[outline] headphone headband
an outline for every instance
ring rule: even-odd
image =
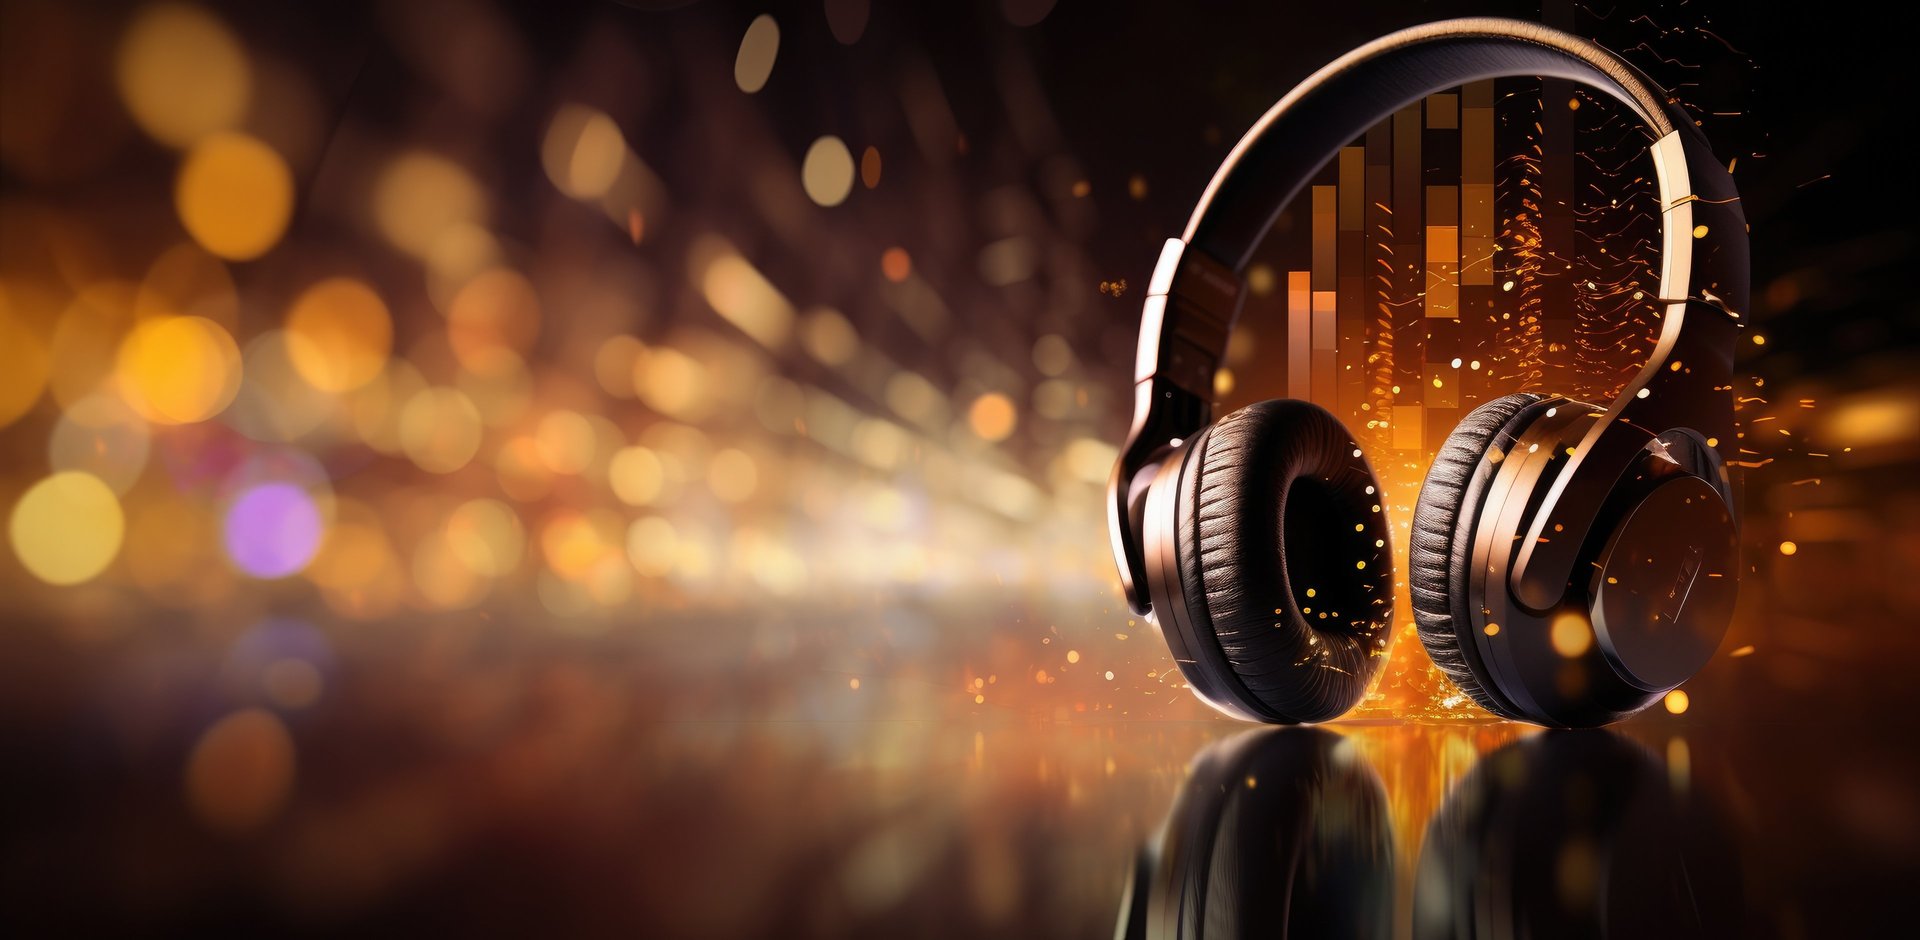
[[[1273,106],[1236,145],[1206,188],[1181,238],[1167,241],[1148,288],[1136,367],[1135,414],[1110,492],[1111,533],[1130,602],[1137,613],[1148,610],[1134,504],[1142,469],[1211,420],[1212,383],[1244,295],[1240,272],[1285,206],[1342,147],[1402,107],[1459,85],[1496,77],[1547,76],[1572,80],[1623,102],[1649,133],[1662,213],[1661,278],[1654,298],[1661,304],[1662,330],[1651,358],[1590,430],[1549,490],[1532,532],[1536,538],[1549,521],[1583,525],[1596,516],[1607,488],[1595,482],[1582,487],[1575,472],[1586,462],[1625,463],[1654,433],[1686,427],[1708,448],[1730,447],[1733,439],[1730,385],[1735,322],[1747,306],[1749,271],[1746,225],[1734,184],[1688,113],[1635,68],[1595,43],[1538,24],[1497,18],[1466,18],[1415,26],[1368,43],[1318,70]],[[1523,600],[1543,598],[1566,582],[1574,546],[1557,543],[1541,548],[1529,537],[1513,569],[1512,584]]]
[[[1242,138],[1213,177],[1188,223],[1182,241],[1237,270],[1242,269],[1285,205],[1338,150],[1399,109],[1430,95],[1483,79],[1518,76],[1548,76],[1572,80],[1621,101],[1657,140],[1676,129],[1663,93],[1628,64],[1593,42],[1533,23],[1496,18],[1465,18],[1420,25],[1385,36],[1347,53],[1308,77],[1266,112]]]

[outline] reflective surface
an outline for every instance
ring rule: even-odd
[[[209,658],[184,641],[143,640],[129,655],[78,657],[50,642],[24,643],[0,668],[8,836],[0,860],[0,902],[10,921],[42,932],[92,928],[234,928],[342,931],[401,924],[443,930],[719,936],[1107,936],[1120,926],[1142,936],[1324,935],[1401,936],[1850,936],[1899,914],[1920,853],[1920,774],[1906,725],[1820,716],[1781,720],[1719,706],[1710,717],[1645,713],[1611,732],[1551,733],[1507,723],[1338,722],[1318,729],[1255,730],[1223,720],[1124,718],[1008,707],[951,715],[919,680],[866,673],[858,689],[824,664],[747,667],[740,681],[719,686],[690,675],[688,652],[660,642],[592,640],[531,648],[499,628],[339,630],[323,652],[318,631],[285,624]],[[268,664],[296,650],[324,665],[324,694],[305,710],[275,706]]]

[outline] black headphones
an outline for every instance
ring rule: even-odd
[[[1213,381],[1244,295],[1241,272],[1280,211],[1338,149],[1396,110],[1432,94],[1487,78],[1534,75],[1569,79],[1619,100],[1649,133],[1662,213],[1659,337],[1653,355],[1609,407],[1522,392],[1493,400],[1469,412],[1443,445],[1421,489],[1410,532],[1411,595],[1421,638],[1436,665],[1477,703],[1502,716],[1562,727],[1605,724],[1651,704],[1702,667],[1719,643],[1732,612],[1738,576],[1736,495],[1721,452],[1733,448],[1732,354],[1750,282],[1745,222],[1733,183],[1684,108],[1626,62],[1590,41],[1527,22],[1474,17],[1409,28],[1367,44],[1319,70],[1274,105],[1235,146],[1206,189],[1181,238],[1167,241],[1148,288],[1137,360],[1134,419],[1109,487],[1111,544],[1131,608],[1157,624],[1194,692],[1221,711],[1249,720],[1290,723],[1336,718],[1364,695],[1384,656],[1393,618],[1393,571],[1382,488],[1352,436],[1332,413],[1302,400],[1262,401],[1212,422]]]

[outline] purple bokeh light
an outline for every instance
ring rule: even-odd
[[[227,553],[239,568],[252,576],[267,579],[285,577],[303,569],[313,558],[322,535],[323,525],[319,512],[309,495],[299,486],[287,483],[272,483],[254,487],[244,492],[232,505],[227,514],[224,530]]]

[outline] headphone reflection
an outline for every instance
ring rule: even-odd
[[[1411,928],[1413,937],[1610,937],[1720,936],[1741,933],[1739,868],[1723,829],[1701,799],[1670,781],[1664,769],[1636,743],[1604,732],[1547,732],[1484,755],[1428,825],[1413,878]],[[1157,835],[1141,848],[1120,914],[1116,938],[1388,937],[1395,923],[1395,837],[1381,780],[1352,742],[1325,730],[1292,728],[1246,733],[1210,746],[1193,759],[1190,775]]]

